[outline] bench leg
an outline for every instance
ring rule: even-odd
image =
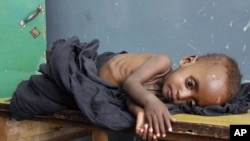
[[[0,141],[7,141],[6,125],[6,119],[4,117],[0,117]]]
[[[93,127],[92,130],[92,141],[108,141],[108,132],[104,129],[97,127]]]

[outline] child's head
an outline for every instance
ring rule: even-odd
[[[171,72],[167,75],[164,81],[162,92],[163,96],[174,103],[187,103],[193,105],[205,106],[223,104],[227,102],[232,99],[237,92],[239,88],[241,81],[241,76],[240,71],[236,62],[231,58],[223,54],[208,54],[199,57],[197,56],[189,56],[181,59],[179,64],[180,66],[178,69]]]

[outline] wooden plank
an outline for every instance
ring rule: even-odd
[[[210,138],[221,139],[229,139],[229,134],[230,132],[229,127],[225,126],[214,125],[210,124],[193,123],[183,122],[178,122],[174,124],[173,125],[173,132],[171,133],[182,134],[196,136],[201,136]]]
[[[84,124],[72,121],[66,121],[55,119],[57,120],[47,119],[26,120],[20,121],[15,121],[17,120],[11,118],[7,115],[0,114],[0,127],[0,136],[1,134],[0,139],[2,141],[11,141],[22,140],[29,141],[40,140],[38,141],[47,140],[59,140],[63,141],[74,139],[81,137],[86,136],[91,134],[91,130],[92,128]]]
[[[177,119],[177,123],[173,123],[173,133],[167,133],[167,137],[162,139],[170,140],[169,139],[177,140],[188,137],[190,138],[202,140],[212,139],[217,140],[229,140],[229,124],[245,124],[249,123],[250,113],[250,112],[243,114],[228,115],[222,116],[203,116],[187,114],[178,114],[173,116]],[[11,124],[18,127],[18,130],[20,125],[25,132],[18,132],[22,137],[29,136],[27,137],[34,136],[42,136],[38,134],[44,134],[48,137],[50,132],[54,132],[54,134],[50,134],[51,137],[56,138],[62,138],[64,133],[65,137],[66,136],[70,137],[82,132],[82,133],[86,131],[76,130],[79,126],[81,130],[82,127],[87,128],[89,132],[93,131],[92,134],[93,140],[107,140],[108,136],[107,132],[113,132],[115,131],[106,130],[96,127],[92,124],[89,121],[80,111],[69,110],[58,112],[48,115],[38,116],[31,121],[39,121],[41,125],[39,125],[32,123],[22,123],[25,125],[14,123]],[[61,130],[63,134],[58,134],[50,128],[61,129],[61,126],[53,125],[54,124],[47,125],[43,122],[48,121],[59,122],[58,125],[66,125],[71,124],[70,128],[71,127],[75,127],[74,129],[70,129],[67,133]],[[0,117],[1,113],[9,113],[8,104],[0,104]],[[131,134],[129,135],[134,135],[134,129],[129,129],[121,132]],[[43,127],[45,131],[41,130],[37,131],[34,127]],[[37,135],[33,135],[25,131],[32,130]],[[12,122],[8,121],[8,126]],[[16,129],[15,127],[11,129]],[[11,136],[15,137],[14,135]]]
[[[6,126],[5,127],[6,123],[6,119],[5,118],[0,116],[0,141],[6,141],[7,139]]]
[[[89,136],[91,135],[91,130],[85,130],[84,128],[84,130],[76,132],[69,133],[64,135],[62,135],[52,138],[45,140],[48,141],[69,141],[74,139],[78,139],[82,137]],[[88,132],[90,133],[87,133]]]
[[[226,141],[230,140],[230,134],[229,127],[225,126],[214,125],[206,124],[193,123],[185,122],[178,122],[172,124],[173,130],[172,132],[168,132],[166,133],[166,137],[162,138],[159,138],[163,141],[163,140],[170,141],[168,140],[175,141],[183,140],[187,141],[191,141],[195,140],[200,141],[212,141],[210,140],[217,141]],[[135,133],[134,129],[130,129],[126,130],[120,132],[125,133],[132,135],[135,135]],[[109,129],[109,132],[113,132],[115,131],[110,131]]]
[[[108,141],[108,134],[107,130],[97,127],[93,127],[92,132],[92,141]]]
[[[249,124],[250,115],[250,111],[249,109],[247,113],[239,114],[232,114],[217,116],[205,116],[189,114],[178,114],[174,115],[177,121],[184,122],[194,123],[207,124],[223,126],[229,126],[231,124]]]
[[[169,141],[229,141],[229,139],[214,138],[212,137],[203,136],[187,134],[177,133],[168,133],[166,137],[165,138],[161,138],[158,140],[164,141],[162,140],[166,141],[164,140]]]
[[[30,140],[40,139],[41,140],[47,140],[58,139],[66,137],[71,138],[77,135],[76,137],[80,137],[79,134],[87,131],[90,133],[92,130],[92,137],[93,141],[103,141],[108,140],[108,131],[113,132],[111,131],[96,127],[92,125],[77,121],[62,119],[36,118],[32,120],[26,120],[19,122],[14,121],[16,120],[9,120],[7,125],[9,126],[8,131],[8,140],[14,141],[19,139]],[[228,128],[226,127],[202,124],[192,123],[180,122],[176,122],[178,123],[173,124],[173,133],[167,133],[167,137],[161,139],[167,140],[171,139],[175,140],[184,139],[188,137],[191,139],[207,140],[211,138],[215,140],[228,140],[229,138]],[[122,131],[125,133],[129,133],[130,135],[134,135],[134,130],[132,129],[128,131]],[[84,127],[87,129],[81,131],[82,127]],[[67,125],[70,125],[71,128],[67,128]]]

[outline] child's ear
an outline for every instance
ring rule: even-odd
[[[188,65],[193,63],[197,61],[198,56],[196,55],[189,55],[191,56],[187,56],[183,58],[179,61],[179,65],[182,66]]]

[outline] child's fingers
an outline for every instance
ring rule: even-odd
[[[166,125],[168,131],[171,132],[172,132],[172,127],[170,119],[171,120],[174,118],[171,118],[171,115],[168,115],[164,117],[165,121],[165,125]],[[164,134],[163,134],[164,136],[166,135]]]
[[[144,131],[144,128],[139,128],[137,129],[136,130],[136,134],[137,136],[141,137]]]
[[[144,114],[145,113],[139,112],[137,115],[136,124],[136,128],[141,128],[142,127],[144,123],[144,117],[145,119]]]
[[[164,123],[162,118],[159,117],[158,120],[156,116],[153,117],[153,122],[154,132],[156,133],[157,137],[160,137],[160,133],[159,124],[163,124]]]
[[[140,131],[144,125],[144,113],[143,112],[139,112],[137,115],[136,124],[136,132],[140,132]]]
[[[147,140],[150,140],[151,141],[153,137],[154,133],[153,135],[153,128],[151,127],[149,127],[148,130]]]
[[[157,141],[158,139],[156,134],[154,134],[153,137],[153,141]]]
[[[153,127],[152,119],[150,115],[147,115],[146,118],[147,122],[149,127]]]
[[[157,137],[158,137],[162,136],[166,134],[165,123],[163,118],[160,118],[159,121],[159,130],[161,131],[156,132]]]
[[[147,139],[148,131],[148,124],[145,124],[144,126],[144,130],[141,137],[144,141],[145,140]]]
[[[145,122],[144,124],[145,120],[144,122],[145,118],[144,120],[145,116],[144,118],[144,112],[139,112],[137,115],[136,126],[135,131],[136,129],[136,134],[140,137],[141,137],[144,131],[144,126]]]
[[[176,119],[175,118],[171,116],[170,118],[171,122],[176,122]]]

